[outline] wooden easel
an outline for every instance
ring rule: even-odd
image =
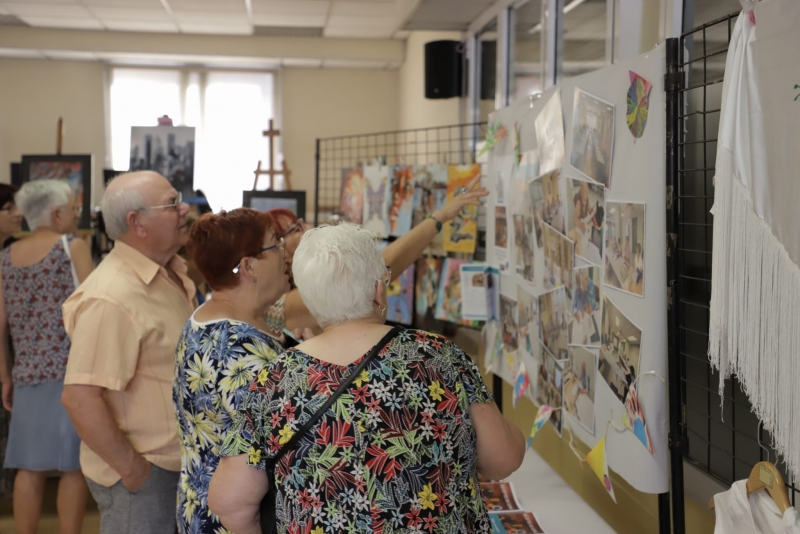
[[[59,117],[57,125],[57,142],[56,155],[62,155],[63,133],[63,118]]]
[[[274,184],[274,177],[283,175],[287,191],[292,189],[290,180],[291,172],[285,160],[282,161],[281,170],[274,170],[274,138],[280,135],[281,132],[273,128],[273,119],[269,120],[269,130],[263,131],[263,135],[269,138],[269,156],[270,166],[269,170],[261,170],[262,161],[259,159],[257,168],[254,172],[255,178],[253,187],[253,191],[257,190],[258,183],[260,175],[265,175],[269,176],[269,185],[267,190],[273,190]]]

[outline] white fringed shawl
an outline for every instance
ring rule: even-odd
[[[755,413],[773,433],[774,444],[792,472],[800,476],[800,298],[800,127],[800,89],[794,87],[800,83],[800,3],[796,0],[766,0],[755,6],[755,27],[745,14],[739,16],[733,33],[726,64],[716,162],[711,306],[710,313],[709,356],[712,366],[720,371],[720,396],[727,376],[736,375],[753,405]]]

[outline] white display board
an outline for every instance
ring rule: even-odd
[[[626,406],[598,370],[591,393],[594,398],[594,433],[563,409],[562,424],[573,432],[576,438],[592,448],[605,434],[608,466],[638,490],[649,493],[668,492],[667,401],[667,326],[665,184],[665,142],[664,45],[660,45],[648,54],[567,80],[537,97],[533,97],[491,114],[490,123],[501,123],[508,133],[490,150],[488,170],[483,183],[490,191],[486,209],[487,265],[507,264],[501,275],[501,295],[516,302],[520,285],[536,297],[552,290],[552,280],[544,281],[545,252],[540,239],[534,239],[533,283],[515,268],[515,245],[514,202],[520,200],[513,180],[531,181],[538,174],[536,156],[540,144],[558,152],[549,136],[558,128],[542,128],[537,141],[536,119],[555,95],[561,96],[564,124],[564,156],[557,182],[564,212],[550,211],[546,215],[557,227],[567,220],[567,203],[573,200],[567,189],[571,180],[605,184],[605,229],[600,242],[605,245],[610,231],[616,233],[620,246],[612,264],[614,286],[625,286],[619,289],[605,283],[605,265],[600,265],[600,300],[614,304],[606,311],[622,335],[609,342],[621,354],[639,342],[636,392],[653,450],[652,455],[631,430],[620,431],[628,420]],[[629,88],[632,84],[632,72],[650,82],[649,115],[643,131],[636,138],[626,121]],[[495,206],[506,205],[508,250],[505,257],[495,257]],[[538,367],[547,351],[541,345],[522,357],[530,375],[529,397],[536,400]],[[580,94],[583,153],[573,157],[574,113],[576,94]],[[623,252],[627,242],[643,244],[643,276],[627,273],[639,263],[630,252]],[[582,245],[587,253],[572,258],[571,269],[590,265],[583,257],[597,257],[590,236]],[[515,372],[502,354],[494,369],[507,383],[514,384]],[[613,140],[613,155],[603,154],[603,142],[609,135]],[[602,328],[602,317],[597,316],[585,328]],[[638,222],[622,228],[622,216]],[[588,405],[584,402],[578,408],[585,420]],[[610,124],[614,131],[603,133],[603,123]],[[614,107],[614,119],[610,120],[608,103]],[[587,153],[592,154],[591,165],[586,162]],[[504,184],[498,183],[498,176],[505,176]],[[550,340],[551,347],[563,343]],[[574,181],[572,192],[581,185]],[[595,174],[599,179],[592,182],[590,175]],[[597,188],[591,188],[595,200]]]

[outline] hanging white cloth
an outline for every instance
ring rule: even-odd
[[[800,309],[800,97],[800,2],[793,0],[766,0],[754,6],[755,26],[746,13],[739,16],[734,29],[726,63],[716,161],[711,307],[710,312],[709,355],[712,366],[720,370],[720,394],[727,376],[736,375],[753,405],[756,414],[772,432],[774,444],[794,474],[800,474],[800,428],[796,417],[800,410]]]
[[[716,518],[714,534],[800,534],[800,523],[797,512],[794,507],[787,509],[782,516],[776,504],[767,491],[759,491],[747,496],[746,480],[735,481],[729,491],[715,495],[714,502]]]

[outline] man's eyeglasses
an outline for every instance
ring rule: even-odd
[[[269,251],[273,249],[277,249],[283,257],[285,249],[284,239],[280,238],[277,244],[266,247],[255,253],[246,255],[245,257],[254,257]],[[241,259],[240,262],[233,268],[232,272],[237,275],[240,270],[241,266]]]
[[[296,222],[285,231],[281,236],[282,238],[296,232],[301,233],[304,231],[304,226],[305,224],[302,218],[299,218]]]
[[[152,206],[146,209],[173,209],[178,210],[182,202],[182,193],[178,192],[175,199],[173,203],[169,204],[162,205],[156,206]]]

